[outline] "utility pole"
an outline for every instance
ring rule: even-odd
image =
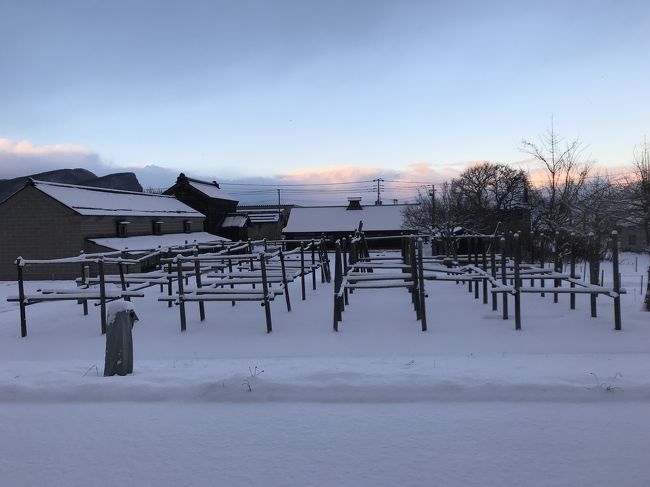
[[[281,212],[282,214],[281,205],[281,189],[278,188],[277,190],[278,202],[278,215],[279,221],[281,224]]]
[[[377,198],[376,205],[381,205],[380,192],[380,183],[384,182],[384,179],[380,178],[376,178],[378,179],[372,179],[374,180],[372,181],[377,183]]]

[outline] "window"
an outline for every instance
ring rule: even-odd
[[[118,237],[122,238],[126,238],[127,236],[127,225],[131,222],[125,221],[118,221],[116,227],[116,233]]]
[[[637,235],[632,233],[628,235],[628,245],[635,246],[633,245],[637,245]]]
[[[153,235],[162,235],[162,226],[163,222],[161,221],[154,221],[152,231]]]
[[[191,222],[190,220],[186,220],[184,221],[183,222],[183,232],[186,233],[191,233]]]

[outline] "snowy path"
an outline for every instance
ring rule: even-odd
[[[136,485],[142,487],[187,485],[198,486],[280,485],[285,486],[517,486],[607,486],[646,487],[650,481],[646,456],[650,448],[650,411],[645,403],[606,404],[498,403],[448,403],[327,405],[323,404],[244,405],[157,403],[133,404],[5,405],[0,421],[3,437],[13,438],[12,443],[0,442],[0,484],[15,487],[46,485],[53,487]]]

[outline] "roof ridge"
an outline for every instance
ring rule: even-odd
[[[151,197],[170,198],[176,199],[173,196],[151,193],[123,190],[112,188],[107,188],[88,186],[46,181],[38,180],[29,177],[27,184],[30,185],[36,186],[40,185],[64,187],[96,191],[105,193],[128,194]]]

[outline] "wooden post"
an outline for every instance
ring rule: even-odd
[[[262,278],[263,293],[264,299],[263,304],[265,311],[265,316],[267,329],[267,333],[272,333],[272,326],[270,306],[270,301],[268,289],[268,285],[266,267],[266,263],[264,254],[259,254]]]
[[[479,268],[478,256],[479,254],[479,237],[473,237],[473,249],[474,253],[473,258],[473,263],[474,267]],[[474,284],[474,298],[479,300],[479,281],[477,280]],[[472,262],[472,256],[470,256],[470,265]]]
[[[500,240],[501,262],[501,278],[503,286],[507,285],[507,276],[506,253],[506,239],[502,236]],[[508,319],[508,292],[502,292],[502,315],[504,320]]]
[[[546,287],[546,281],[544,278],[544,271],[546,268],[546,241],[544,238],[544,232],[539,234],[539,265],[542,269],[542,276],[539,281],[541,287]],[[540,293],[540,297],[545,297],[547,293]]]
[[[301,297],[303,301],[306,299],[305,275],[305,267],[304,242],[300,241],[300,260],[301,270],[300,274],[301,282]]]
[[[481,239],[482,263],[482,269],[484,273],[487,273],[487,262],[486,251],[485,238]],[[488,304],[488,280],[484,275],[482,282],[483,304]]]
[[[233,271],[232,260],[231,258],[228,258],[228,265],[229,279],[232,283],[232,276],[230,275]],[[231,251],[229,247],[226,252],[227,252],[227,256],[231,254]],[[231,306],[235,306],[235,300],[231,301]],[[234,285],[230,283],[230,289],[234,289]]]
[[[576,271],[576,252],[575,233],[571,233],[571,246],[570,269],[570,273],[572,280],[577,278],[575,271]],[[570,309],[575,311],[576,305],[576,295],[573,291],[570,295]],[[576,286],[574,282],[571,282],[570,287],[574,290]]]
[[[88,265],[84,265],[82,271],[83,280],[87,283],[90,275],[90,269]],[[88,316],[88,303],[87,299],[83,299],[82,302],[83,308],[83,312],[84,316]]]
[[[615,330],[619,331],[622,329],[621,320],[621,305],[620,301],[621,281],[619,270],[619,260],[618,237],[618,231],[612,231],[612,256],[613,278],[613,290],[616,295],[614,299]]]
[[[325,283],[325,272],[324,257],[323,242],[319,241],[318,249],[318,253],[320,262],[320,269],[321,283]]]
[[[341,320],[340,307],[338,295],[342,284],[341,267],[341,251],[340,242],[337,240],[335,243],[335,253],[334,276],[334,292],[333,323],[333,327],[334,331],[338,332],[338,322]]]
[[[291,311],[291,306],[289,292],[288,283],[286,275],[285,262],[285,257],[283,251],[279,251],[279,256],[281,265],[282,279],[284,290],[286,304],[288,313]]]
[[[177,270],[178,292],[178,301],[180,316],[181,328],[181,332],[184,332],[186,329],[186,318],[184,298],[183,277],[181,256],[180,254],[176,256]]]
[[[193,251],[193,256],[195,257],[194,261],[195,273],[195,278],[197,289],[200,290],[202,286],[200,263],[198,256],[198,247]],[[199,301],[199,305],[200,321],[205,321],[205,307],[203,301]]]
[[[418,286],[419,290],[420,310],[422,332],[427,331],[426,306],[426,300],[425,302],[426,295],[424,286],[423,267],[423,242],[421,238],[418,238],[418,280],[419,278]]]
[[[23,264],[24,266],[22,257],[18,257],[16,261],[18,276],[19,300],[20,317],[21,337],[26,337],[27,335],[26,310],[25,297],[24,287]]]
[[[103,336],[106,332],[106,325],[107,327],[106,318],[106,296],[105,285],[104,264],[104,260],[101,256],[98,261],[98,267],[100,282],[100,309],[101,333]]]
[[[167,266],[167,290],[168,298],[172,297],[173,293],[173,285],[172,268],[171,253],[171,249],[168,253],[167,259],[170,259]],[[173,304],[171,299],[168,302],[168,307],[171,308]]]
[[[562,269],[560,258],[559,239],[559,232],[555,232],[554,249],[554,273],[561,273]],[[561,287],[561,280],[557,278],[554,281],[554,287],[556,288]],[[554,295],[554,303],[559,303],[559,293],[555,292]]]
[[[420,320],[421,318],[418,285],[418,268],[416,248],[416,243],[414,238],[410,238],[410,249],[409,251],[410,255],[411,275],[412,286],[410,290],[412,301],[416,315],[416,319]]]
[[[123,263],[121,261],[119,262],[118,263],[118,267],[122,291],[126,291],[126,289],[127,289],[125,280]],[[124,297],[125,301],[130,301],[130,297]]]
[[[519,239],[519,234],[515,233],[513,237],[514,251],[515,258],[514,263],[514,274],[515,296],[515,330],[521,330],[521,294],[520,290],[521,286],[520,270],[521,252],[521,243]]]
[[[472,239],[473,238],[469,237],[466,239],[467,253],[467,265],[471,265],[472,263],[471,255],[472,253]],[[468,280],[468,292],[472,293],[473,289],[473,282],[470,278],[470,280]]]
[[[535,232],[531,230],[530,235],[530,261],[529,261],[531,265],[534,265],[535,261]],[[534,279],[530,279],[530,287],[534,287],[535,280]]]
[[[311,265],[312,285],[312,289],[316,291],[316,279],[315,258],[315,243],[313,239],[312,239],[310,243],[311,259]]]
[[[348,240],[345,238],[343,238],[342,243],[342,255],[343,275],[347,275],[349,269],[348,267],[347,254]],[[349,305],[348,290],[346,287],[344,290],[343,298],[344,306]]]
[[[595,238],[593,233],[590,232],[588,242],[588,255],[589,265],[590,285],[598,285],[598,268],[599,262],[597,262],[597,255]],[[590,293],[590,303],[591,317],[597,317],[597,293]]]
[[[323,250],[323,260],[324,264],[323,264],[325,279],[327,283],[331,283],[331,271],[329,263],[329,260],[327,246],[324,236],[321,241],[322,242]]]
[[[496,245],[496,235],[491,238],[490,252],[490,256],[491,274],[494,281],[496,281],[497,274],[495,249]],[[497,310],[497,293],[492,293],[492,310],[495,311]],[[496,287],[492,283],[492,288]]]

